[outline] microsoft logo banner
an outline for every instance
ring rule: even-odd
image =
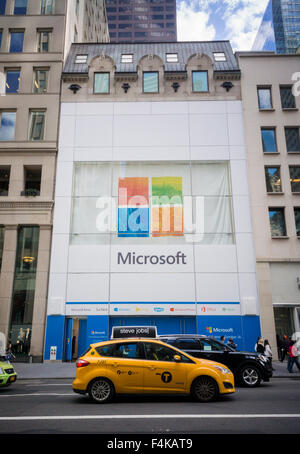
[[[119,179],[118,192],[118,237],[149,237],[150,227],[151,226],[152,237],[175,236],[183,236],[183,210],[182,181],[182,177],[153,177],[152,179],[145,177],[127,177]],[[151,195],[151,209],[150,207],[149,192]],[[148,187],[151,183],[151,189]]]

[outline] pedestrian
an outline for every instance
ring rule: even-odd
[[[272,367],[272,351],[268,340],[266,339],[264,342],[264,354],[269,360]],[[272,368],[274,371],[273,367]]]
[[[234,349],[234,351],[237,347],[238,346],[234,343],[232,338],[229,338],[227,345]]]
[[[221,336],[220,339],[221,342],[225,343],[225,337],[223,336]]]
[[[283,362],[282,356],[283,358],[283,350],[284,346],[283,341],[279,334],[276,334],[276,338],[277,346],[278,357],[279,361]]]
[[[255,345],[255,350],[257,353],[264,354],[265,352],[264,342],[262,337],[259,336]]]
[[[285,357],[288,353],[289,349],[289,343],[288,339],[286,335],[283,335],[282,346],[282,350],[281,348],[282,353],[281,358],[281,362],[283,362],[285,358]]]
[[[294,372],[292,370],[294,364],[296,364],[297,367],[300,372],[300,365],[298,357],[300,354],[300,353],[298,350],[297,345],[295,341],[291,340],[288,354],[289,356],[287,368],[289,373],[290,373]]]
[[[10,342],[7,347],[6,352],[5,358],[8,362],[12,361],[15,357],[12,352],[12,346]]]

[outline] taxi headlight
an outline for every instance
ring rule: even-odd
[[[3,374],[4,373],[2,368],[0,368],[0,374]]]
[[[231,371],[228,369],[224,367],[217,365],[213,365],[212,367],[218,370],[224,374],[231,374]]]

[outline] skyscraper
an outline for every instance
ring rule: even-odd
[[[252,50],[258,51],[260,50],[269,51],[273,51],[277,53],[295,53],[300,44],[300,3],[296,0],[269,0],[269,2],[262,20],[262,22],[253,45]]]
[[[177,41],[176,14],[176,0],[106,0],[107,13],[110,36],[110,42],[146,42]]]

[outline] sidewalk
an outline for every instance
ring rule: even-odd
[[[76,363],[64,363],[56,362],[52,363],[48,362],[46,363],[13,363],[14,367],[18,375],[18,379],[62,379],[60,378],[74,379],[76,374]],[[291,375],[287,370],[287,360],[282,363],[278,361],[274,361],[273,366],[275,370],[273,373],[273,378],[300,378],[300,373],[294,365],[293,373]]]

